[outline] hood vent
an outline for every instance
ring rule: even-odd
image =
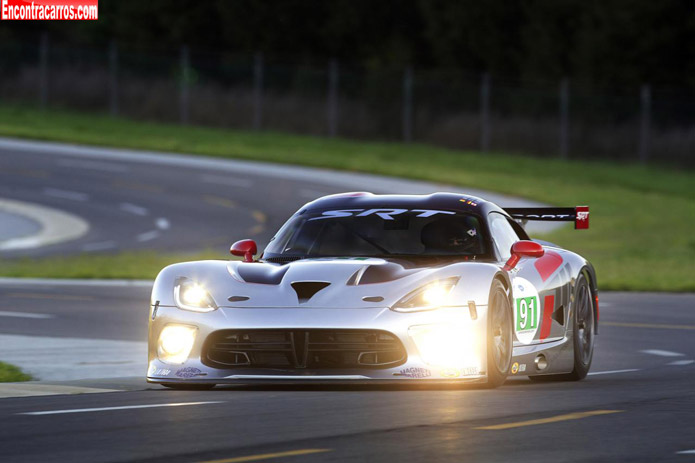
[[[418,271],[417,269],[406,269],[402,266],[395,263],[388,263],[380,265],[368,265],[361,268],[350,277],[346,283],[348,286],[390,282],[403,278]]]
[[[273,285],[279,285],[290,267],[280,267],[269,264],[256,263],[250,264],[243,263],[237,267],[237,273],[245,282],[249,283]]]
[[[297,295],[300,304],[305,303],[310,299],[317,293],[331,284],[329,282],[311,281],[307,281],[305,282],[295,282],[291,284]]]

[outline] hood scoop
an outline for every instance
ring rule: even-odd
[[[406,269],[402,266],[395,263],[388,263],[381,265],[367,265],[356,272],[350,277],[346,283],[349,286],[356,286],[368,284],[391,282],[405,277],[418,271],[417,269]]]
[[[331,284],[329,282],[313,281],[305,281],[303,282],[295,282],[291,284],[297,295],[300,304],[306,303],[317,293]]]
[[[288,265],[284,267],[279,267],[275,265],[258,263],[253,263],[249,264],[242,264],[237,267],[237,273],[245,282],[249,283],[273,285],[279,285],[289,269]]]

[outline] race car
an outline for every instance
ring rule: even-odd
[[[380,195],[360,192],[324,196],[301,207],[277,232],[258,259],[256,242],[247,239],[233,243],[230,252],[239,259],[176,263],[161,270],[154,284],[149,315],[148,382],[176,388],[207,388],[219,384],[240,384],[275,381],[289,382],[480,383],[496,388],[510,376],[528,376],[536,380],[553,379],[580,380],[589,372],[599,317],[597,280],[593,266],[583,257],[547,242],[531,241],[523,227],[527,220],[573,221],[578,229],[589,228],[589,207],[559,208],[503,208],[477,197],[453,193],[422,195]]]

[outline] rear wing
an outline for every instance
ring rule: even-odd
[[[543,207],[521,208],[503,208],[511,217],[524,223],[530,220],[535,221],[553,221],[574,222],[576,229],[589,229],[589,206],[577,206],[575,207]]]

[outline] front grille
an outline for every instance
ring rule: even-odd
[[[207,338],[203,348],[202,360],[204,364],[216,368],[270,368],[303,369],[387,368],[403,364],[406,359],[406,352],[399,339],[393,334],[379,330],[356,330],[311,329],[307,330],[225,330],[214,332]]]

